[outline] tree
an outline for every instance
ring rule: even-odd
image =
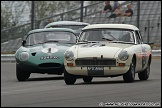
[[[21,24],[21,18],[23,14],[24,13],[25,13],[24,1],[1,1],[1,30],[7,28],[13,27]]]
[[[5,5],[2,4],[6,4],[1,2],[1,30],[4,29],[5,29],[11,26],[11,22],[10,22],[12,14],[9,8],[10,7],[8,7]]]
[[[1,29],[12,27],[23,24],[26,22],[27,23],[28,21],[31,22],[31,1],[1,1]],[[40,19],[44,18],[49,17],[51,16],[51,19],[55,21],[58,21],[62,19],[58,17],[54,18],[52,18],[52,16],[57,14],[69,11],[80,7],[81,5],[80,6],[81,1],[35,1],[35,8],[34,12],[35,14],[35,18],[34,18],[37,23],[36,26],[38,25],[39,26],[41,22],[44,22],[50,20],[48,19],[40,21]],[[80,10],[79,10],[71,13],[69,13],[64,16],[64,20],[68,20],[73,18],[81,16],[80,15]],[[91,4],[99,1],[84,1],[88,4]],[[91,9],[88,11],[92,11],[95,9]]]

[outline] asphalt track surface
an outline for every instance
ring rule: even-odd
[[[120,105],[118,106],[129,104],[136,106],[139,105],[152,105],[161,106],[161,59],[156,59],[152,61],[151,68],[150,78],[146,81],[140,81],[137,74],[134,83],[124,83],[122,76],[112,78],[108,77],[100,78],[102,77],[97,77],[93,78],[92,83],[84,83],[82,79],[78,79],[74,85],[66,85],[63,78],[63,75],[59,76],[60,75],[35,74],[31,74],[30,78],[26,81],[22,82],[18,82],[16,78],[15,69],[15,63],[1,63],[1,107],[95,107],[113,105]],[[113,102],[116,103],[117,104],[113,104]]]

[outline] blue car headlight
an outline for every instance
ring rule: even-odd
[[[72,51],[68,50],[66,52],[65,50],[64,56],[67,61],[72,61],[74,57],[74,53]]]
[[[127,51],[123,50],[119,53],[118,58],[123,61],[124,61],[128,59],[129,55]]]
[[[19,58],[21,61],[25,61],[29,58],[29,54],[27,52],[23,52],[19,54]]]

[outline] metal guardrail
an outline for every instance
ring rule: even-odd
[[[15,54],[1,54],[1,62],[15,62]],[[155,57],[161,57],[161,50],[152,50],[152,56]]]
[[[1,54],[1,62],[14,62],[15,60],[15,54]]]
[[[152,50],[152,55],[153,57],[156,56],[154,57],[159,56],[157,57],[161,56],[161,50]]]

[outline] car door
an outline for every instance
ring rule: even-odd
[[[141,40],[139,32],[137,30],[135,31],[136,45],[136,51],[135,49],[136,53],[135,51],[136,57],[136,71],[141,71],[142,69],[142,65],[143,63],[142,64],[143,60],[142,45],[142,40]]]
[[[139,31],[138,32],[141,43],[141,47],[142,51],[141,53],[142,59],[142,65],[141,63],[142,67],[142,71],[146,66],[147,62],[147,47],[146,47],[144,43],[143,45],[143,40],[141,35]]]

